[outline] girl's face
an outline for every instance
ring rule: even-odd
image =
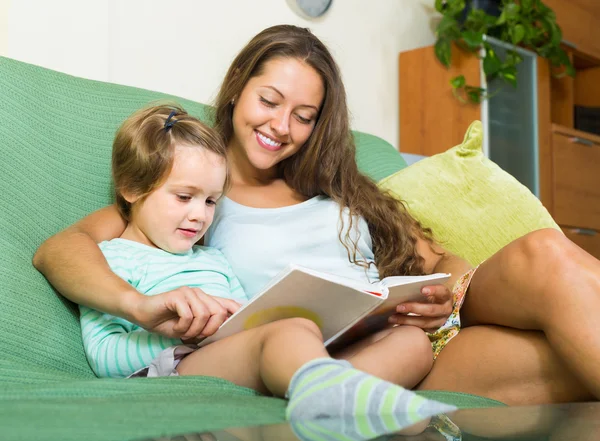
[[[216,203],[222,194],[226,178],[226,164],[225,159],[210,151],[196,146],[176,146],[173,168],[164,183],[141,201],[125,196],[133,204],[130,221],[124,233],[121,237],[178,254],[187,252],[204,234],[212,222]]]
[[[320,75],[309,65],[295,58],[275,58],[265,64],[262,74],[251,78],[235,101],[233,113],[233,137],[230,145],[234,160],[234,166],[238,172],[249,168],[260,175],[271,174],[278,163],[296,153],[305,143],[313,131],[324,96],[324,86]]]

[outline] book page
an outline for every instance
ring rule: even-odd
[[[202,341],[198,346],[203,346],[236,333],[278,320],[289,318],[300,317],[311,320],[318,325],[326,341],[373,310],[383,299],[380,286],[357,282],[371,289],[372,293],[338,283],[343,278],[338,278],[334,281],[323,278],[329,275],[312,271],[308,272],[303,268],[295,266],[276,278],[268,285],[267,289],[246,304],[224,323],[214,335]]]
[[[349,329],[329,342],[328,348],[333,351],[343,348],[367,336],[380,331],[392,325],[388,322],[389,317],[396,313],[396,307],[401,303],[412,301],[424,301],[425,299],[421,292],[422,288],[429,285],[442,284],[450,278],[450,274],[440,274],[442,273],[424,276],[392,277],[384,278],[385,284],[389,290],[387,298],[377,307],[373,310],[365,317],[360,320]],[[390,286],[391,280],[396,283]]]
[[[416,276],[392,276],[384,278],[380,283],[389,288],[390,287],[427,281],[429,285],[443,284],[452,275],[445,273],[435,273],[435,274]]]

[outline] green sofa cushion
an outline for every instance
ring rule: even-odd
[[[355,131],[353,133],[356,145],[356,160],[359,169],[373,180],[377,182],[407,167],[407,163],[404,159],[392,145],[380,138],[370,134]]]
[[[436,240],[450,251],[464,258],[473,265],[478,265],[510,242],[532,231],[543,228],[559,228],[541,202],[524,186],[482,154],[482,127],[480,121],[474,121],[467,131],[463,143],[442,153],[422,160],[386,178],[379,183],[380,188],[387,190],[407,204],[409,210],[423,225],[432,229]]]
[[[191,113],[208,122],[209,106],[152,91],[83,79],[9,59],[0,57],[0,147],[3,157],[1,182],[0,213],[0,281],[3,287],[0,295],[6,307],[1,311],[0,333],[10,337],[0,343],[0,349],[9,360],[19,361],[26,360],[89,378],[92,374],[83,353],[76,310],[50,288],[46,281],[30,264],[31,256],[43,240],[91,212],[112,202],[110,179],[110,156],[114,133],[123,120],[135,110],[157,100],[176,100]],[[386,142],[372,135],[356,133],[358,166],[375,179],[391,174],[406,165],[400,155]],[[29,322],[29,334],[15,332],[26,318]],[[28,334],[37,336],[33,340]]]
[[[257,396],[254,392],[216,378],[197,377],[129,380],[100,380],[94,376],[84,356],[76,308],[55,292],[31,264],[32,255],[43,240],[92,211],[111,203],[110,172],[110,153],[114,132],[126,116],[153,101],[168,99],[177,100],[191,113],[207,121],[209,108],[202,104],[152,91],[83,79],[9,59],[0,57],[0,248],[0,424],[7,439],[55,439],[118,440],[247,425],[281,422],[284,417],[284,400]],[[402,158],[388,143],[371,135],[356,133],[358,166],[374,180],[390,175],[404,166]],[[494,406],[496,402],[468,395],[434,392],[428,395],[467,407]]]

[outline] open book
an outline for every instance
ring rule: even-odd
[[[267,286],[221,325],[215,334],[201,341],[197,346],[203,346],[242,331],[281,319],[300,317],[310,319],[318,325],[322,332],[326,346],[333,344],[337,347],[343,347],[384,328],[388,325],[388,318],[394,313],[398,304],[409,301],[423,301],[424,297],[420,291],[424,286],[441,284],[449,280],[450,274],[435,274],[423,276],[405,276],[387,277],[373,284],[328,274],[296,265],[290,265],[270,282]]]

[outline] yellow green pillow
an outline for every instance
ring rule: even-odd
[[[379,185],[383,190],[388,190],[396,197],[405,201],[411,214],[425,226],[432,229],[437,242],[450,251],[464,258],[473,265],[479,264],[507,244],[529,232],[543,228],[559,228],[541,202],[523,185],[482,154],[482,124],[475,120],[467,130],[463,143],[445,152],[422,160],[382,180]]]

